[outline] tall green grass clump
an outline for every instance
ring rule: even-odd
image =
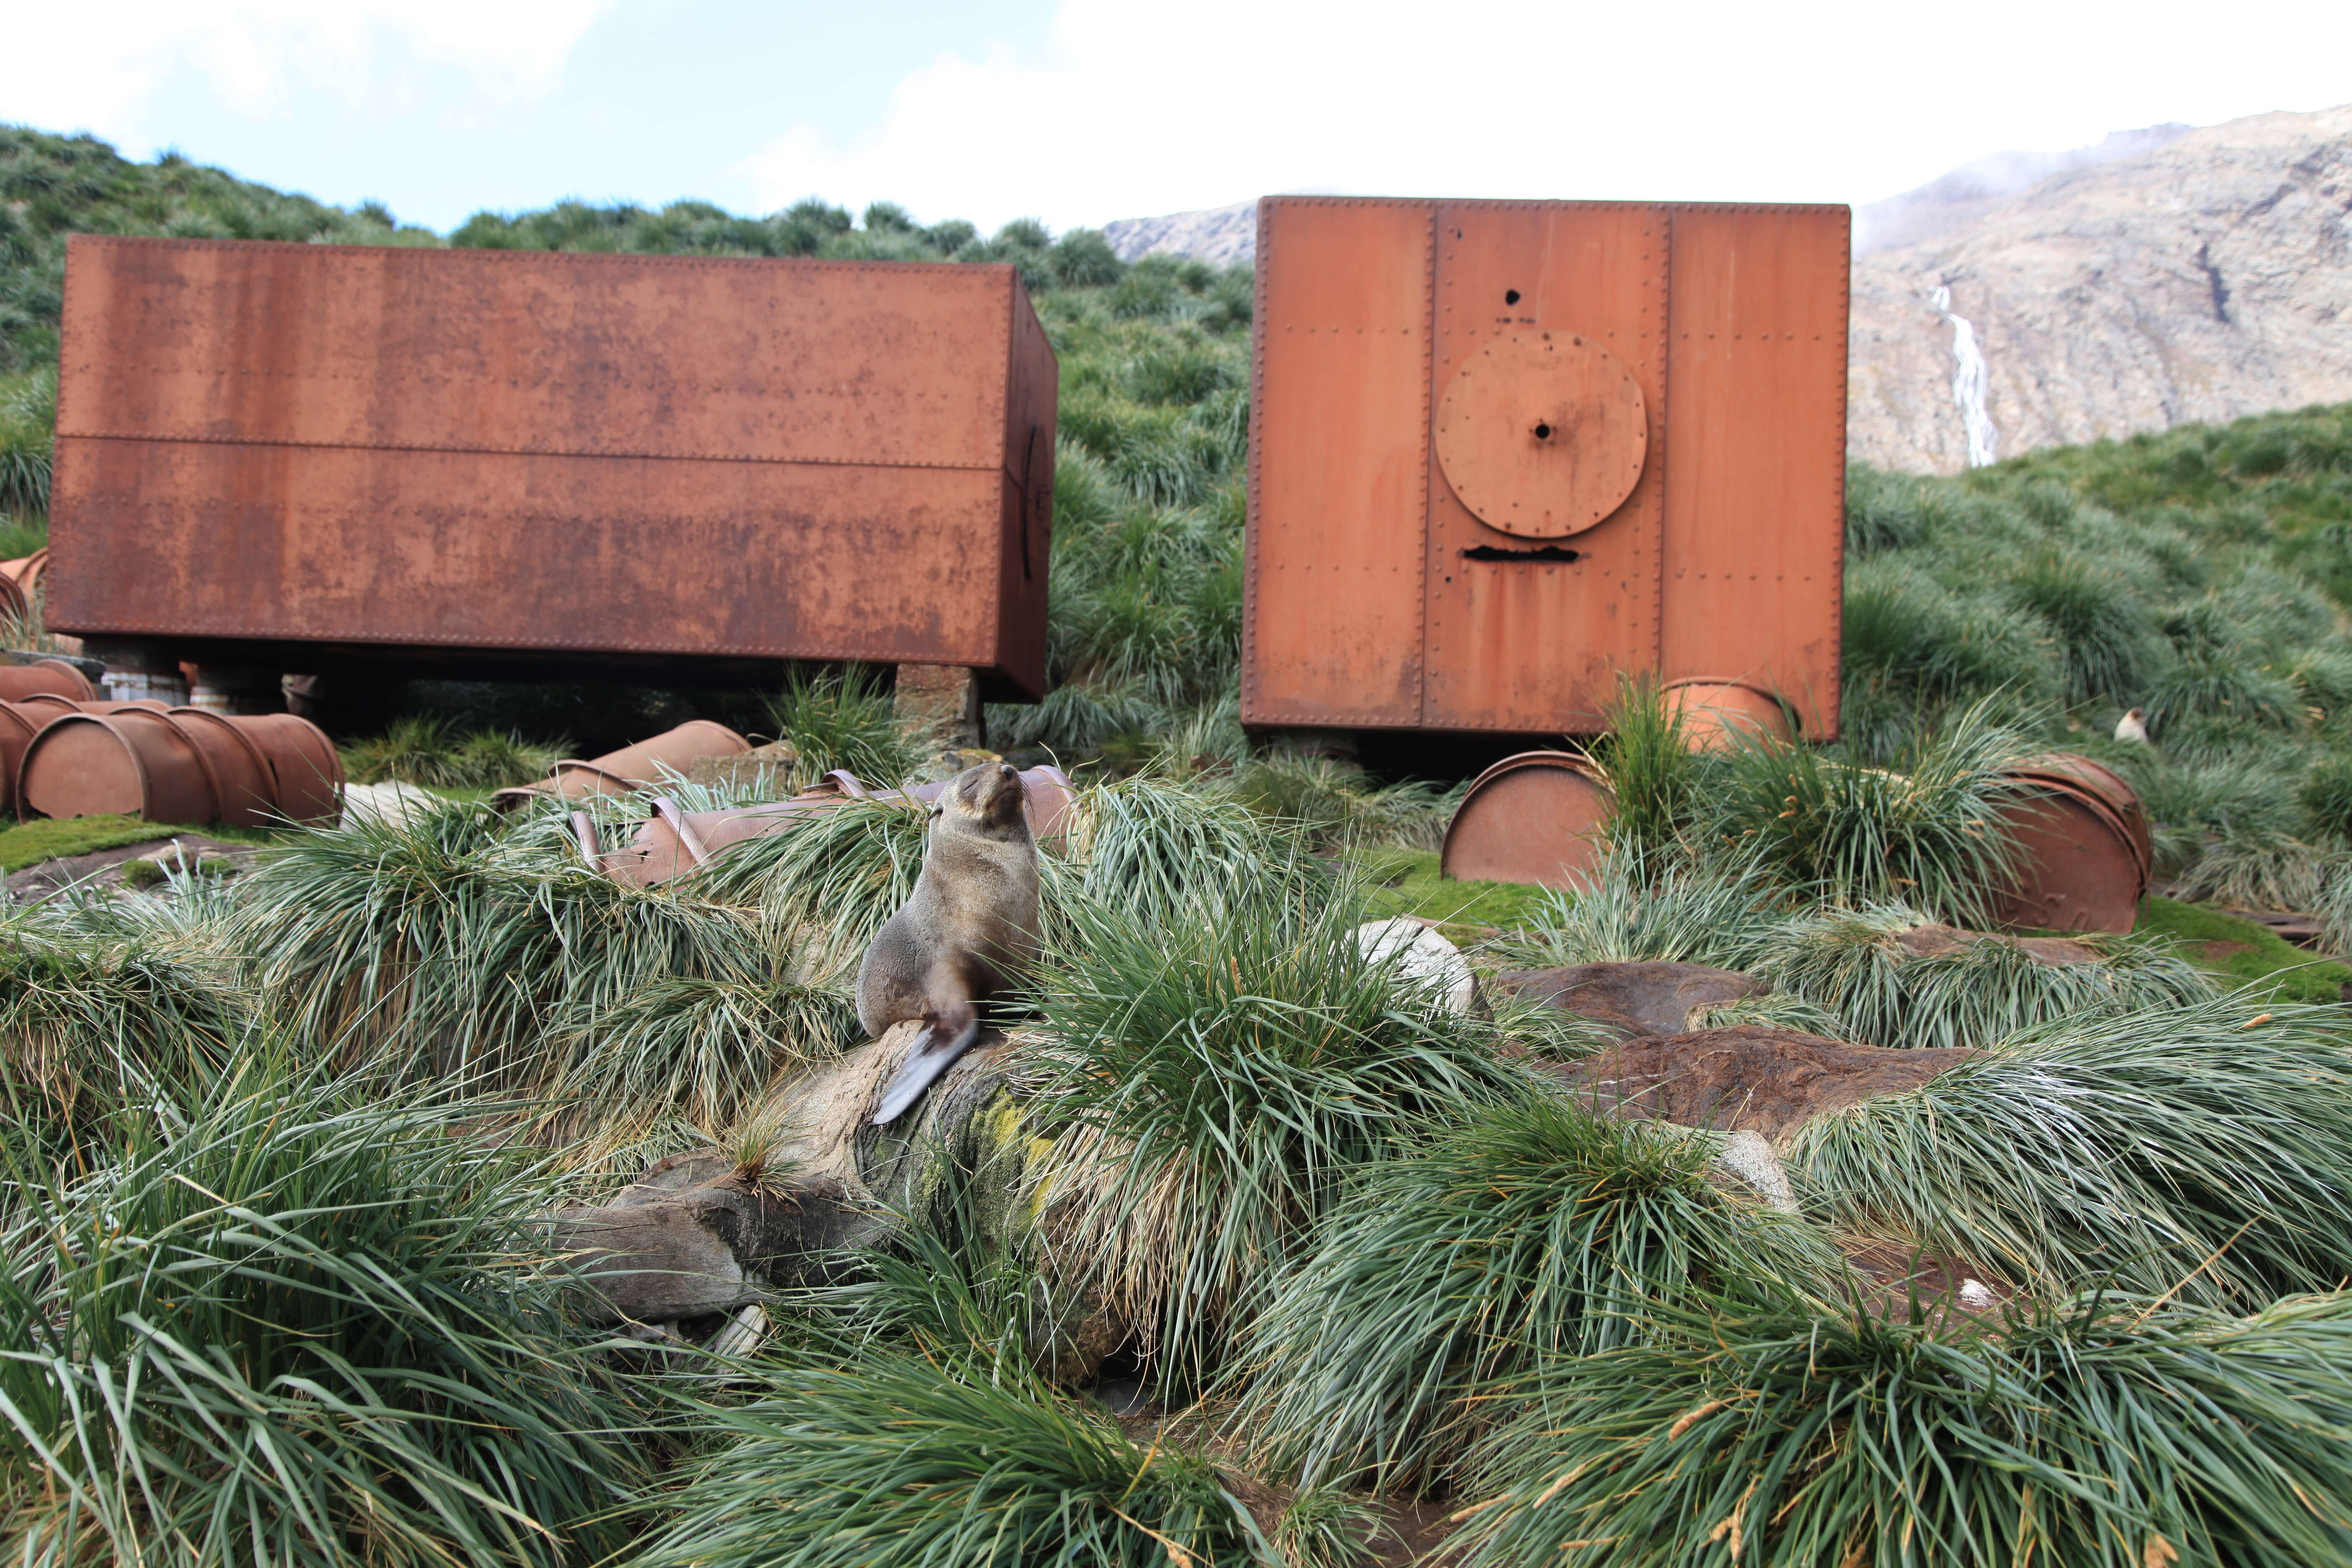
[[[401,822],[372,822],[298,836],[268,857],[240,889],[236,931],[269,1016],[347,1062],[404,1080],[466,1079],[532,1100],[564,1092],[612,1094],[580,1110],[613,1121],[685,1114],[724,1123],[776,1075],[837,1048],[839,1003],[820,998],[755,910],[619,885],[583,863],[553,811],[508,826],[486,806],[455,805]]]
[[[780,739],[790,742],[799,752],[794,782],[809,783],[837,768],[853,772],[872,789],[896,788],[909,781],[927,759],[926,748],[898,721],[892,695],[876,671],[853,666],[845,670],[814,675],[795,675],[770,706],[770,715]]]
[[[1654,1306],[1710,1294],[1730,1279],[1833,1300],[1845,1269],[1822,1232],[1709,1182],[1709,1140],[1669,1137],[1648,1126],[1599,1119],[1546,1093],[1486,1108],[1406,1156],[1378,1163],[1318,1231],[1313,1251],[1282,1279],[1249,1330],[1247,1357],[1256,1379],[1232,1422],[1262,1461],[1308,1486],[1325,1480],[1424,1490],[1440,1482],[1497,1412],[1487,1387],[1553,1357],[1588,1355],[1643,1338]]]
[[[0,1301],[0,1483],[7,1494],[0,1546],[14,1562],[186,1563],[556,1565],[614,1550],[623,1538],[602,1515],[646,1475],[647,1451],[632,1439],[637,1418],[566,1320],[564,1270],[534,1242],[533,1225],[552,1194],[514,1157],[468,1128],[487,1108],[364,1089],[282,1069],[266,1048],[194,1096],[160,1087],[142,1114],[117,1119],[91,1164],[52,1167],[11,1133]]]
[[[1706,775],[1700,831],[1706,840],[1812,899],[1851,907],[1871,902],[1902,902],[1955,924],[1983,925],[1991,890],[2008,884],[2014,853],[2001,821],[2005,765],[2033,748],[2021,734],[1999,720],[1993,704],[1980,701],[1958,711],[1932,734],[1907,748],[1886,767],[1873,766],[1850,751],[1842,754],[1767,736],[1741,736],[1715,757]]]
[[[60,1142],[117,1109],[145,1099],[158,1083],[200,1082],[226,1068],[251,1021],[251,998],[225,975],[194,961],[163,933],[80,920],[69,910],[35,906],[0,913],[0,1074],[5,1074],[10,1117],[18,1128],[46,1128]]]
[[[1607,733],[1595,743],[1591,759],[1614,801],[1606,829],[1610,845],[1622,854],[1658,856],[1677,846],[1693,819],[1701,768],[1679,710],[1671,706],[1654,677],[1620,677]]]
[[[520,785],[547,776],[556,762],[570,752],[569,742],[538,744],[511,731],[476,731],[461,736],[443,720],[428,715],[410,715],[395,720],[382,735],[359,741],[343,750],[346,771],[355,782],[370,784],[395,781],[442,788],[497,788]]]
[[[2352,1275],[2352,1241],[2340,1218],[2352,1200],[2352,1083],[2333,1008],[2284,1006],[2265,1014],[2226,996],[2189,1005],[2059,1019],[1999,1043],[1916,1089],[1814,1117],[1794,1137],[1789,1162],[1821,1215],[1869,1234],[1892,1232],[2028,1287],[2069,1289],[2100,1285],[2224,1306],[2261,1302],[2292,1291],[2332,1289]]]
[[[2033,1026],[2193,1004],[2212,996],[2213,982],[2183,959],[2145,944],[2112,938],[2083,938],[2100,952],[2096,961],[2046,963],[2012,940],[1977,941],[1951,952],[1915,952],[1901,941],[1902,932],[1927,923],[1918,912],[1896,906],[1861,910],[1824,910],[1794,918],[1758,948],[1752,966],[1780,992],[1801,996],[1831,1011],[1841,1020],[1843,1038],[1889,1047],[1977,1047],[1997,1042]]]
[[[1602,1568],[1717,1563],[1883,1568],[2156,1568],[2173,1563],[2336,1563],[2352,1554],[2352,1305],[2334,1295],[2284,1302],[2242,1319],[2097,1297],[2032,1312],[1974,1332],[1877,1316],[1746,1308],[1673,1339],[1551,1363],[1514,1391],[1524,1400],[1480,1447],[1475,1504],[1448,1547],[1467,1568],[1501,1568],[1566,1562]]]
[[[1511,1090],[1516,1072],[1493,1056],[1486,1025],[1449,1012],[1435,991],[1399,986],[1388,966],[1367,958],[1355,938],[1359,901],[1343,889],[1179,910],[1166,921],[1148,921],[1116,905],[1080,903],[1066,910],[1066,935],[1040,1003],[1050,1040],[1029,1120],[1054,1145],[1040,1184],[1048,1258],[1059,1278],[1100,1289],[1112,1318],[1129,1323],[1162,1388],[1201,1386],[1223,1364],[1230,1334],[1270,1279],[1339,1201],[1353,1169],[1412,1136],[1425,1120]]]
[[[1264,1562],[1251,1521],[1207,1461],[1171,1443],[1136,1444],[1100,1408],[1055,1392],[1032,1366],[1024,1331],[1034,1284],[1016,1260],[972,1247],[950,1214],[919,1217],[901,1247],[866,1256],[843,1282],[805,1293],[789,1308],[772,1348],[759,1359],[721,1369],[707,1391],[689,1391],[687,1426],[704,1435],[706,1454],[674,1489],[650,1497],[631,1512],[659,1519],[629,1560],[634,1568],[843,1568],[871,1563],[1018,1564],[1050,1563],[1117,1568],[1159,1561],[1238,1566]]]
[[[1765,942],[1786,918],[1789,895],[1761,867],[1729,861],[1698,865],[1677,854],[1648,855],[1616,850],[1603,857],[1581,888],[1572,892],[1551,890],[1535,904],[1523,926],[1499,933],[1486,947],[1506,961],[1526,966],[1568,966],[1599,963],[1682,962],[1739,969],[1757,960]]]

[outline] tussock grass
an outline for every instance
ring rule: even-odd
[[[2287,1301],[2243,1319],[2095,1298],[2016,1317],[1995,1332],[1953,1332],[1950,1326],[1766,1309],[1690,1323],[1685,1337],[1550,1364],[1513,1390],[1525,1403],[1481,1446],[1475,1504],[1450,1546],[1468,1568],[1561,1562],[1602,1565],[1748,1563],[1999,1568],[2029,1561],[2059,1568],[2149,1568],[2149,1564],[2336,1563],[2352,1554],[2352,1309],[2341,1296]]]
[[[4,1076],[12,1121],[54,1145],[151,1093],[154,1082],[194,1083],[225,1068],[251,1022],[251,998],[216,966],[204,964],[163,933],[124,927],[110,929],[76,919],[70,909],[37,906],[0,911],[0,1076]]]
[[[1722,752],[1706,781],[1702,834],[1812,899],[1852,906],[1873,901],[1901,901],[1958,925],[1982,925],[1989,889],[2006,884],[2014,853],[2000,819],[2003,765],[2032,749],[2023,735],[2000,721],[1993,704],[1980,701],[1954,714],[1946,724],[1885,768],[1768,736],[1742,736]]]
[[[1982,941],[1952,954],[1916,954],[1895,939],[1899,931],[1926,922],[1918,912],[1898,907],[1880,907],[1859,911],[1827,910],[1792,919],[1758,950],[1753,968],[1776,987],[1819,1005],[1839,1018],[1843,1037],[1868,1044],[1906,1047],[1990,1045],[2040,1024],[2076,1021],[2197,1003],[2213,995],[2214,984],[2186,961],[2148,944],[2096,936],[2080,939],[2101,951],[2100,962],[2056,964],[2041,962],[2011,941]]]
[[[839,1282],[797,1294],[761,1358],[721,1369],[706,1389],[686,1391],[687,1428],[703,1434],[708,1456],[672,1491],[649,1497],[631,1511],[659,1521],[628,1561],[636,1565],[940,1563],[1073,1563],[1113,1568],[1160,1561],[1234,1565],[1263,1562],[1253,1525],[1209,1463],[1174,1444],[1130,1441],[1100,1408],[1055,1392],[1031,1365],[1037,1284],[1018,1255],[991,1249],[971,1228],[965,1194],[942,1194],[934,1211],[914,1216],[901,1245],[860,1256]]]
[[[2261,1012],[2243,1000],[2225,997],[2195,1005],[2054,1021],[2011,1037],[1918,1089],[1814,1118],[1795,1136],[1789,1161],[1821,1214],[1858,1229],[1886,1228],[2036,1289],[2074,1289],[2113,1281],[2119,1289],[2220,1305],[2258,1302],[2288,1291],[2334,1289],[2352,1274],[2352,1244],[2341,1219],[2352,1199],[2352,1075],[2347,1075],[2338,1009],[2282,1005]]]
[[[898,721],[891,694],[877,673],[859,666],[819,675],[795,675],[782,693],[770,703],[770,716],[780,738],[791,742],[800,753],[793,784],[807,784],[835,769],[848,769],[872,788],[896,788],[912,779],[926,759],[926,748]]]
[[[1396,986],[1386,966],[1366,960],[1354,939],[1357,902],[1342,891],[1184,911],[1156,924],[1116,905],[1074,904],[1041,1005],[1052,1046],[1029,1110],[1032,1125],[1055,1143],[1038,1184],[1056,1276],[1099,1289],[1114,1318],[1130,1323],[1163,1389],[1202,1385],[1224,1361],[1229,1337],[1267,1281],[1339,1199],[1353,1168],[1412,1136],[1425,1119],[1513,1091],[1517,1072],[1492,1056],[1486,1025],[1447,1012],[1431,990]]]
[[[104,1151],[89,1167],[52,1170],[16,1135],[5,1141],[9,1195],[0,1283],[0,1415],[5,1422],[0,1550],[19,1562],[222,1563],[552,1565],[622,1543],[602,1513],[645,1477],[647,1453],[625,1435],[638,1421],[564,1321],[564,1272],[532,1244],[532,1226],[549,1194],[522,1163],[467,1130],[488,1108],[395,1095],[284,1071],[263,1051],[201,1093],[156,1087],[151,1107],[110,1124]]]
[[[1759,866],[1732,864],[1699,866],[1671,854],[1646,855],[1618,850],[1605,857],[1580,892],[1548,891],[1528,911],[1523,924],[1486,943],[1487,950],[1506,962],[1530,968],[1626,962],[1684,962],[1738,969],[1751,963],[1787,915],[1787,895]]]
[[[1436,1486],[1499,1412],[1486,1388],[1554,1357],[1586,1355],[1644,1338],[1651,1308],[1711,1293],[1728,1279],[1832,1300],[1846,1270],[1821,1231],[1776,1214],[1706,1179],[1707,1140],[1669,1137],[1647,1126],[1597,1119],[1547,1094],[1487,1108],[1406,1157],[1379,1162],[1318,1229],[1315,1249],[1281,1280],[1252,1326],[1245,1354],[1256,1379],[1231,1424],[1262,1461],[1310,1485],[1328,1479],[1385,1491]]]
[[[410,715],[395,720],[383,735],[357,742],[342,750],[346,772],[355,782],[370,784],[394,781],[441,788],[499,788],[524,784],[548,776],[555,762],[571,753],[568,740],[538,744],[511,731],[478,730],[460,736],[446,721],[430,715]]]
[[[704,1112],[724,1120],[780,1071],[828,1051],[837,1038],[833,1001],[802,979],[755,910],[619,886],[587,868],[561,838],[553,810],[509,829],[487,806],[453,806],[405,823],[373,823],[298,836],[265,860],[240,890],[235,928],[266,1009],[280,1024],[352,1065],[407,1081],[459,1078],[531,1100],[569,1092],[621,1095],[593,1103],[595,1113],[618,1121]]]
[[[630,1554],[634,1568],[861,1568],[877,1563],[1003,1566],[1046,1563],[1105,1568],[1163,1562],[1230,1568],[1263,1562],[1246,1517],[1207,1462],[1178,1448],[1136,1445],[1109,1419],[1007,1369],[938,1363],[900,1348],[877,1348],[854,1366],[782,1365],[767,1372],[757,1397],[710,1411],[709,1423],[727,1442],[666,1500],[677,1515]]]

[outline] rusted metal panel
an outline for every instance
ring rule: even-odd
[[[1433,211],[1424,204],[1276,196],[1260,203],[1252,414],[1253,430],[1244,611],[1243,715],[1247,723],[1410,728],[1421,722],[1424,533],[1427,484]]]
[[[1750,687],[1791,700],[1809,736],[1835,732],[1848,212],[1843,207],[1736,208],[1662,204],[1269,198],[1261,204],[1243,718],[1252,724],[1532,732],[1599,730],[1621,671]],[[1425,270],[1429,298],[1426,363],[1415,367],[1415,291]],[[1393,490],[1416,468],[1422,481],[1418,516]],[[1416,583],[1396,555],[1416,533],[1423,548]]]
[[[1043,688],[1045,528],[1015,502],[1051,488],[1054,359],[1011,268],[354,248],[77,237],[69,245],[49,616],[58,628],[100,635],[964,664],[992,673],[1006,696]]]
[[[1674,211],[1668,398],[1664,637],[1665,675],[1731,678],[1779,694],[1796,709],[1805,736],[1822,739],[1837,733],[1841,624],[1850,212],[1843,206],[1679,206]]]
[[[1584,425],[1605,448],[1601,466],[1617,501],[1600,521],[1564,517],[1557,531],[1531,535],[1490,526],[1460,495],[1443,464],[1429,484],[1426,687],[1421,723],[1434,730],[1590,731],[1600,727],[1619,671],[1656,668],[1660,444],[1664,436],[1664,211],[1640,204],[1460,202],[1438,207],[1437,343],[1432,380],[1442,395],[1494,349],[1546,331],[1583,338],[1606,359],[1593,367],[1629,377],[1636,396],[1627,401],[1615,374],[1592,378],[1585,392],[1615,406],[1613,421],[1588,405]],[[1486,410],[1496,437],[1525,452],[1565,445],[1562,434],[1536,438],[1534,426],[1567,416],[1550,380],[1521,373],[1507,405]],[[1567,497],[1559,476],[1527,473],[1526,510]],[[1639,442],[1623,425],[1639,419]]]

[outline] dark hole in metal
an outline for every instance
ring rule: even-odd
[[[1506,290],[1506,304],[1517,304],[1521,297],[1519,291],[1515,289]]]
[[[1548,439],[1552,431],[1550,426],[1547,423],[1539,422],[1534,428],[1533,433],[1538,439]]]
[[[1580,559],[1580,552],[1557,545],[1548,545],[1530,549],[1514,550],[1487,545],[1464,549],[1460,555],[1466,560],[1483,562],[1533,562],[1571,563]]]

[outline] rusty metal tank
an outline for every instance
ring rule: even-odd
[[[1850,213],[1843,206],[1362,199],[1282,196],[1259,203],[1242,716],[1250,726],[1549,734],[1597,732],[1623,672],[1747,689],[1790,706],[1809,740],[1837,733]]]
[[[1527,883],[1559,889],[1577,889],[1600,859],[1606,821],[1614,809],[1614,797],[1585,758],[1561,751],[1530,751],[1502,759],[1474,779],[1446,832],[1441,857],[1442,874],[1448,879]]]
[[[1057,365],[1012,267],[361,247],[76,236],[68,241],[47,616],[111,661],[350,672],[614,673],[770,682],[790,658],[967,666],[994,699],[1034,699],[1043,686]]]
[[[2070,753],[2053,753],[2021,761],[2006,770],[2012,794],[2002,816],[2019,848],[2016,875],[2010,884],[1995,890],[1992,910],[1996,922],[2007,928],[2077,931],[2129,932],[2151,876],[2151,844],[2146,814],[2137,795],[2119,775],[2091,759]]]

